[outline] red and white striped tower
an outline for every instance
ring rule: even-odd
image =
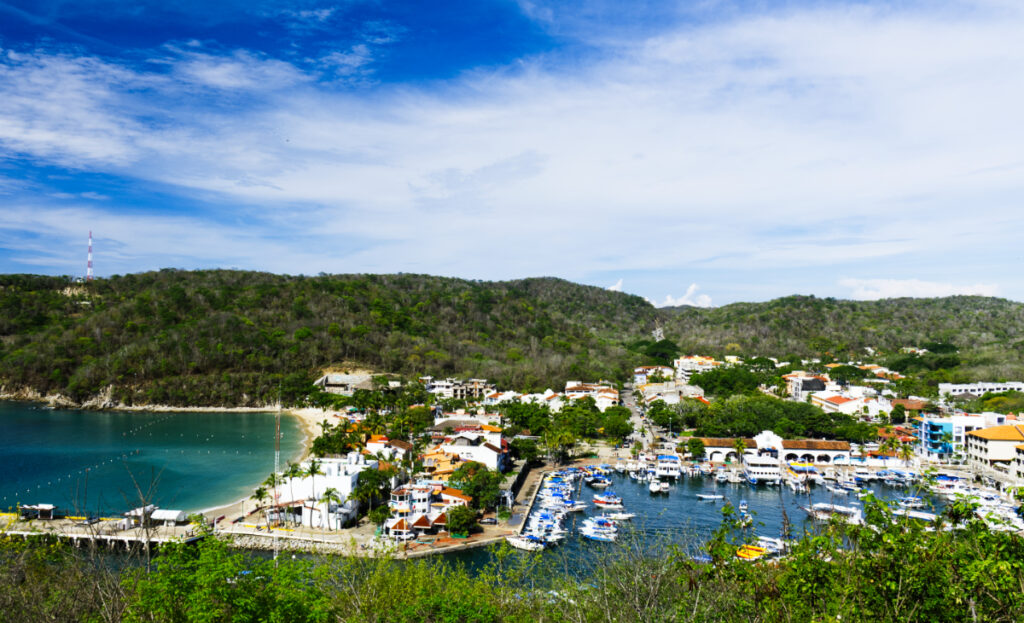
[[[86,281],[93,281],[93,260],[92,237],[91,229],[89,232],[88,253],[87,270]]]

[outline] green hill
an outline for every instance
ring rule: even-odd
[[[999,299],[972,297],[854,302],[793,296],[764,303],[741,303],[713,309],[679,308],[658,310],[639,297],[551,278],[485,282],[407,274],[298,277],[228,270],[198,271],[163,270],[72,284],[66,278],[23,275],[0,275],[0,382],[8,393],[27,388],[83,401],[113,387],[113,400],[136,404],[217,405],[261,405],[271,402],[280,383],[289,389],[310,380],[324,367],[360,366],[414,377],[422,374],[485,377],[504,387],[527,389],[555,388],[569,379],[627,379],[630,368],[667,351],[654,346],[649,333],[659,324],[683,352],[786,356],[863,356],[865,346],[892,350],[929,341],[950,342],[960,348],[960,366],[928,372],[933,378],[1019,378],[1024,368],[1020,336],[1024,327],[1024,305]]]

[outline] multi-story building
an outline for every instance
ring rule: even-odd
[[[978,415],[967,414],[943,417],[924,415],[917,418],[919,442],[917,452],[921,457],[937,460],[945,460],[955,455],[965,456],[966,435],[972,432],[1006,424],[1006,416],[994,413],[985,413]]]
[[[969,394],[975,396],[980,396],[986,393],[1001,393],[1011,391],[1019,391],[1024,392],[1024,382],[1012,381],[1014,382],[983,382],[963,384],[943,383],[939,383],[938,388],[939,394],[943,399],[961,397]]]
[[[970,432],[966,436],[966,445],[968,461],[971,468],[980,472],[991,470],[1012,476],[1012,468],[1017,456],[1017,446],[1024,445],[1024,425],[1016,424],[1008,424]]]
[[[717,361],[712,357],[695,355],[680,357],[674,361],[674,367],[677,380],[688,383],[691,376],[696,373],[706,372],[724,364],[725,363]]]

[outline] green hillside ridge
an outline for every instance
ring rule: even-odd
[[[894,353],[902,346],[942,340],[960,348],[954,364],[924,371],[929,382],[1024,377],[1024,304],[994,298],[960,297],[859,302],[793,296],[762,303],[740,303],[709,309],[688,307],[657,309],[640,297],[552,278],[489,282],[419,275],[325,275],[308,277],[230,270],[186,271],[167,269],[73,284],[66,278],[25,275],[0,275],[0,383],[8,393],[29,388],[42,394],[59,393],[79,403],[113,387],[114,402],[190,406],[255,406],[274,403],[279,385],[287,398],[296,394],[326,366],[358,366],[413,377],[418,375],[484,377],[507,389],[557,388],[567,380],[628,379],[631,368],[666,352],[653,346],[650,331],[659,323],[681,352],[778,356],[863,358],[866,345]]]

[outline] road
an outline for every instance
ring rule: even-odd
[[[656,438],[653,432],[641,416],[634,397],[631,385],[625,385],[621,396],[623,405],[630,409],[631,415],[631,422],[634,428],[634,435],[633,440],[640,439],[646,449],[654,442]],[[634,441],[630,441],[630,447]]]

